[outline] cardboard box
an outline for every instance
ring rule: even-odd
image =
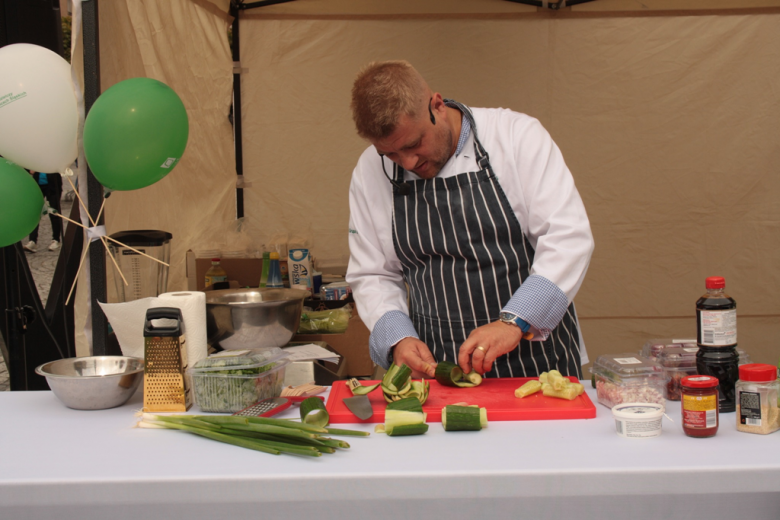
[[[342,334],[294,334],[292,341],[299,342],[313,342],[320,341],[324,342],[344,358],[346,365],[346,377],[371,376],[374,372],[374,364],[370,357],[368,344],[370,333],[353,307],[353,316],[350,318],[346,332]]]
[[[239,287],[258,287],[262,268],[262,258],[221,258],[220,263],[227,274],[229,281],[236,281]],[[196,258],[192,250],[187,252],[186,261],[187,289],[193,291],[203,291],[205,288],[205,273],[211,266],[211,258]]]
[[[348,324],[347,331],[342,334],[316,334],[294,335],[291,341],[308,343],[321,341],[326,343],[344,358],[346,363],[346,377],[372,376],[374,369],[374,362],[370,359],[368,341],[370,332],[363,323],[353,305],[353,315]],[[223,258],[220,263],[228,275],[228,280],[237,282],[237,287],[258,287],[262,265],[262,258]],[[211,258],[196,258],[192,250],[187,252],[186,270],[188,285],[188,290],[201,291],[205,290],[205,273],[211,265]],[[323,307],[341,306],[347,302],[342,301],[324,302]]]

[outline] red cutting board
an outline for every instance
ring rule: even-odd
[[[596,408],[585,392],[571,401],[563,399],[543,396],[541,391],[522,399],[514,397],[514,391],[526,382],[535,378],[499,378],[497,379],[484,379],[479,386],[471,388],[460,388],[443,386],[434,380],[430,380],[430,392],[423,409],[427,414],[427,422],[441,422],[441,409],[447,405],[464,402],[487,408],[488,421],[550,420],[555,419],[588,419],[596,417]],[[326,406],[331,423],[384,423],[385,402],[380,386],[368,395],[375,414],[367,420],[359,420],[346,406],[342,400],[353,395],[350,390],[343,381],[337,381],[333,384]],[[378,383],[380,381],[360,381],[365,387]],[[570,381],[577,382],[576,378],[570,377]]]

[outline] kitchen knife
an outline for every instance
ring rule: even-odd
[[[363,395],[361,396],[356,396],[345,398],[344,397],[343,402],[350,411],[361,420],[366,420],[373,416],[373,410],[368,396]]]

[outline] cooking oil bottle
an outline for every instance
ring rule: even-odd
[[[271,252],[269,256],[270,256],[270,262],[267,281],[266,288],[283,288],[283,284],[281,274],[279,262],[279,253],[275,252]]]
[[[212,258],[211,267],[207,271],[205,275],[205,286],[208,287],[220,282],[227,282],[227,274],[225,270],[221,267],[220,262],[220,258]]]

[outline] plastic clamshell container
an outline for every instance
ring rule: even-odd
[[[698,349],[696,339],[685,339],[663,338],[661,339],[654,339],[648,340],[640,351],[640,355],[652,361],[656,361],[665,348],[691,348]]]
[[[664,397],[669,400],[677,401],[681,401],[681,381],[684,377],[697,374],[696,357],[699,348],[695,346],[693,347],[668,347],[662,350],[656,361],[664,368],[665,375],[668,377],[668,381],[664,388]]]
[[[698,346],[695,339],[652,339],[647,341],[640,351],[640,355],[652,361],[656,361],[659,355],[667,348],[693,348],[698,350]],[[749,356],[740,346],[735,349],[739,355],[739,365],[748,364],[752,363]]]
[[[596,360],[590,370],[594,377],[596,386],[598,402],[611,409],[615,406],[624,403],[653,403],[665,405],[664,389],[669,380],[660,364],[633,353],[617,354],[601,355]]]
[[[238,351],[232,355],[211,356],[196,363],[189,371],[192,380],[195,403],[205,412],[231,413],[242,410],[262,399],[280,396],[282,390],[289,354],[277,347],[245,351]]]

